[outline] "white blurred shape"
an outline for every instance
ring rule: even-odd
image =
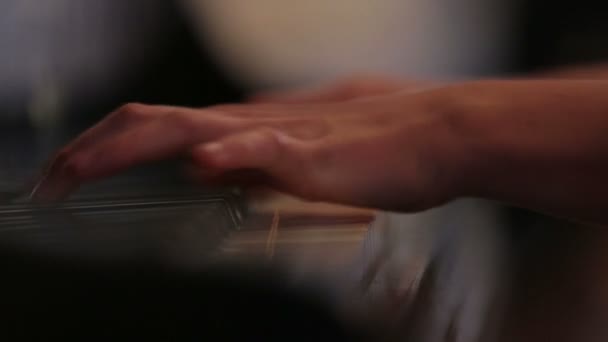
[[[319,81],[354,72],[367,71],[406,75],[412,77],[460,77],[488,71],[500,66],[505,56],[505,44],[508,40],[508,2],[499,0],[305,0],[259,0],[253,1],[231,0],[183,0],[189,5],[203,39],[212,45],[219,59],[235,77],[252,85],[280,86]]]

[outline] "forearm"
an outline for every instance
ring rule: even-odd
[[[477,196],[502,201],[561,216],[602,223],[608,223],[608,81],[482,81],[440,89],[453,111],[450,123],[458,134],[462,153],[459,162],[466,165],[460,190],[462,196]]]

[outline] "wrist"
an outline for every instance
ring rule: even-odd
[[[427,92],[427,97],[437,117],[440,135],[433,153],[435,157],[435,163],[440,170],[440,174],[447,178],[446,191],[448,199],[453,199],[461,197],[483,197],[485,192],[487,178],[492,162],[489,143],[484,137],[488,134],[492,134],[487,121],[492,99],[485,97],[481,97],[479,91],[483,86],[480,81],[447,86]]]

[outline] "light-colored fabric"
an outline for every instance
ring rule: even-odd
[[[492,71],[504,61],[509,28],[509,2],[501,0],[331,0],[259,0],[253,1],[231,0],[183,0],[191,6],[203,39],[211,44],[222,62],[235,77],[252,85],[273,86],[293,85],[330,79],[341,75],[364,71],[382,72],[413,77],[461,77]]]

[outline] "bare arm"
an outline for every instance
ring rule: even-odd
[[[130,105],[121,108],[64,148],[59,154],[38,191],[37,198],[51,198],[64,195],[77,184],[108,176],[140,163],[167,158],[177,154],[190,156],[190,174],[202,181],[240,180],[242,176],[306,198],[401,211],[414,211],[427,209],[458,197],[475,196],[502,201],[561,216],[602,223],[608,222],[608,137],[608,82],[604,81],[485,81],[466,83],[420,92],[398,91],[362,99],[310,103],[234,105],[195,109],[162,106]]]
[[[603,223],[608,222],[608,81],[486,81],[461,85],[440,90],[437,95],[451,97],[456,109],[454,125],[460,133],[466,157],[462,162],[470,165],[465,181],[465,194],[503,201],[550,213]]]

